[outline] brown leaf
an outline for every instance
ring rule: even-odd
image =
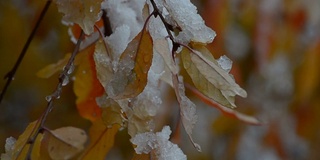
[[[109,96],[112,96],[113,99],[117,99],[130,98],[134,97],[141,93],[147,84],[147,80],[148,72],[152,63],[153,51],[152,44],[152,40],[149,32],[143,30],[143,31],[136,36],[128,45],[128,46],[120,58],[120,66],[118,70],[115,74],[115,77],[111,80],[109,90]]]
[[[90,134],[90,142],[85,151],[82,155],[80,159],[85,160],[98,160],[105,159],[105,157],[109,151],[112,147],[114,143],[115,136],[118,131],[121,125],[115,124],[110,128],[109,128],[103,123],[101,119],[97,119],[93,124],[90,129],[89,136]]]
[[[57,129],[50,132],[50,136],[48,144],[48,152],[51,158],[55,160],[68,159],[72,158],[73,157],[84,149],[84,145],[87,140],[87,136],[85,132],[81,129],[73,127],[64,127]]]

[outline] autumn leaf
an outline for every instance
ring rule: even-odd
[[[10,138],[7,143],[11,143],[12,144],[8,144],[10,148],[10,150],[6,150],[6,153],[5,153],[1,155],[1,159],[5,160],[18,159],[16,160],[24,159],[30,154],[31,158],[34,159],[39,159],[40,155],[41,142],[43,138],[43,134],[38,134],[38,135],[34,141],[34,144],[32,149],[30,153],[29,151],[31,145],[26,142],[28,142],[33,134],[35,128],[37,124],[37,121],[33,121],[35,122],[30,123],[25,130],[19,137],[17,141],[14,142],[13,140],[15,139],[11,138]]]
[[[59,12],[62,12],[64,15],[62,19],[65,24],[69,25],[75,23],[76,23],[81,27],[85,34],[91,34],[94,30],[94,25],[100,18],[102,14],[101,11],[101,4],[102,0],[54,0],[58,8]]]
[[[193,141],[192,135],[192,131],[197,121],[198,117],[196,114],[196,107],[194,103],[185,95],[185,89],[182,76],[174,75],[173,73],[172,77],[173,87],[175,91],[177,99],[179,103],[180,107],[180,114],[183,126],[184,126],[185,130],[188,135],[190,140],[196,149],[200,152],[201,152],[201,148],[200,145],[199,145]]]
[[[123,115],[121,108],[118,104],[114,102],[115,103],[111,103],[110,106],[105,106],[107,107],[102,106],[102,115],[101,117],[105,125],[110,126],[114,125],[115,124],[123,125],[123,120],[122,113]]]
[[[99,106],[97,105],[96,101],[96,97],[99,97],[103,95],[104,91],[104,90],[99,81],[96,74],[95,65],[93,58],[94,51],[94,46],[90,46],[87,50],[83,51],[84,53],[83,57],[79,63],[77,70],[74,76],[75,79],[74,84],[74,91],[77,98],[76,102],[79,113],[81,116],[92,121],[96,120],[97,118],[101,116],[101,110]]]
[[[177,74],[179,70],[174,61],[173,60],[172,55],[169,49],[169,45],[166,39],[156,39],[154,42],[154,49],[160,54],[167,65],[172,73]]]
[[[85,132],[81,129],[73,127],[63,127],[52,131],[50,131],[50,135],[48,143],[48,152],[51,158],[55,160],[65,159],[69,159],[73,157],[84,149],[84,145],[87,140],[87,136]]]
[[[138,154],[134,152],[134,154],[132,160],[150,160],[151,158],[150,154]]]
[[[153,54],[152,41],[151,37],[148,31],[143,31],[138,34],[128,45],[126,49],[122,55],[121,54],[119,68],[115,73],[115,77],[109,83],[107,91],[108,95],[115,99],[131,98],[136,96],[142,92],[147,83],[148,72],[150,68],[152,61]]]
[[[101,119],[97,119],[93,124],[90,129],[89,133],[90,137],[90,142],[86,149],[82,154],[80,159],[85,160],[100,160],[105,159],[105,157],[109,151],[112,147],[114,143],[115,136],[118,131],[120,127],[120,125],[116,124],[112,125],[112,127],[107,127]]]
[[[97,78],[98,78],[101,84],[105,89],[114,75],[112,65],[111,58],[107,52],[106,48],[102,40],[100,41],[98,41],[95,46],[94,56],[94,60],[97,74]]]
[[[64,58],[53,64],[51,64],[49,65],[37,72],[37,76],[41,78],[48,78],[52,76],[54,74],[58,72],[63,70],[63,68],[67,63],[71,55],[69,52],[68,54],[66,54]]]
[[[236,108],[235,101],[235,95],[239,95],[246,98],[247,94],[246,91],[239,87],[239,85],[235,83],[235,81],[225,70],[221,68],[208,50],[204,46],[200,45],[193,45],[194,49],[190,51],[186,48],[183,49],[181,53],[181,58],[183,62],[184,67],[191,78],[193,82],[197,89],[204,94],[215,101],[222,105],[231,108]]]

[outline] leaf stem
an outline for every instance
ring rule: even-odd
[[[37,30],[38,30],[39,26],[47,11],[48,10],[51,3],[51,0],[48,0],[45,5],[40,15],[40,16],[37,21],[35,26],[34,27],[25,44],[15,64],[11,70],[4,76],[4,80],[5,78],[7,80],[5,85],[1,92],[0,97],[0,105],[6,92],[9,86],[14,78],[15,75],[17,70],[19,67],[28,49],[31,42],[34,37]]]

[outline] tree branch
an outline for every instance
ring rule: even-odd
[[[69,75],[72,73],[73,69],[73,63],[76,55],[79,51],[80,45],[82,40],[84,36],[84,32],[82,30],[74,50],[66,65],[63,70],[60,74],[59,78],[59,82],[57,86],[55,91],[50,95],[45,98],[48,102],[46,110],[45,110],[41,116],[37,121],[36,127],[33,130],[30,136],[28,141],[21,150],[22,151],[26,144],[30,144],[30,146],[28,150],[26,159],[31,159],[31,155],[34,143],[36,139],[39,134],[46,130],[47,129],[43,126],[46,120],[48,115],[51,111],[53,108],[53,102],[58,99],[60,98],[62,87],[66,85],[68,80],[69,80]],[[19,158],[21,151],[18,155]]]
[[[41,22],[49,7],[51,3],[51,0],[48,0],[45,5],[40,15],[40,16],[37,21],[36,24],[28,38],[17,60],[15,64],[11,70],[4,76],[4,79],[7,79],[7,81],[4,87],[1,92],[0,97],[0,105],[1,103],[3,98],[9,86],[14,78],[15,75],[18,68],[22,61],[31,42],[34,37],[35,34],[38,29]]]

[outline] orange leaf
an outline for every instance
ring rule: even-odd
[[[129,74],[123,73],[115,73],[115,75],[124,75],[124,78],[116,77],[110,82],[113,87],[114,93],[113,99],[119,99],[135,97],[143,91],[147,83],[148,72],[152,63],[153,51],[152,38],[149,32],[142,30],[128,45],[128,46],[120,58],[120,65],[124,66],[127,70],[131,70]],[[121,84],[126,81],[126,85],[121,88],[119,86],[119,79],[121,79]],[[133,60],[134,68],[129,68],[128,62],[130,64]],[[118,72],[125,72],[127,71],[121,70]]]
[[[95,121],[91,127],[89,132],[90,138],[90,143],[83,154],[80,159],[85,160],[96,160],[105,159],[105,157],[109,151],[112,147],[114,143],[115,136],[118,131],[120,127],[120,125],[116,124],[109,128],[105,125],[101,119],[100,119],[96,121]]]
[[[77,97],[76,103],[77,105],[78,110],[81,116],[92,121],[96,120],[97,118],[101,116],[101,110],[99,106],[97,105],[96,101],[96,97],[99,97],[103,95],[104,91],[104,90],[97,78],[95,67],[95,64],[93,58],[94,48],[94,44],[85,51],[89,53],[85,54],[79,63],[79,65],[74,77],[75,77],[74,86],[74,91]]]

